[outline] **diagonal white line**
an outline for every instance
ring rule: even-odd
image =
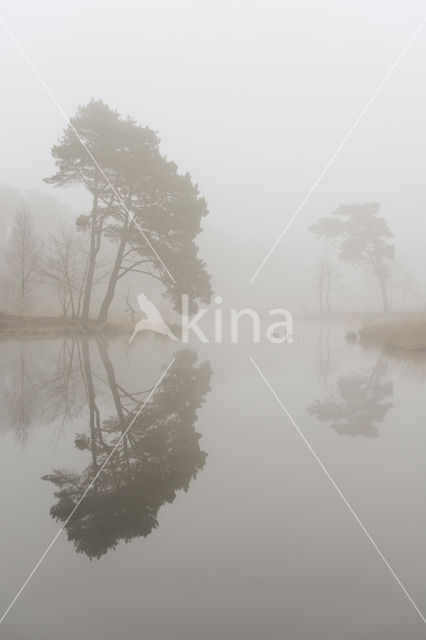
[[[0,15],[0,23],[8,34],[35,75],[67,123],[71,128],[96,167],[101,174],[112,191],[128,215],[131,220],[135,225],[162,266],[174,284],[176,282],[147,236],[144,231],[137,222],[131,211],[129,210],[119,194],[97,161],[88,147],[83,140],[65,112],[63,108],[41,75],[39,71],[32,62],[24,49],[2,17]]]
[[[15,603],[22,593],[39,567],[74,514],[97,479],[104,468],[108,463],[111,458],[148,402],[168,371],[175,361],[175,356],[160,377],[142,405],[106,459],[87,487],[77,503],[52,540],[13,599],[3,614],[0,619],[0,624],[2,623]]]
[[[264,258],[248,283],[253,284],[259,273],[277,247],[288,230],[327,172],[373,103],[401,61],[408,49],[418,36],[423,28],[426,21],[426,17],[421,23],[405,45],[396,59],[362,110],[325,166],[307,193],[297,209]]]
[[[343,502],[354,518],[372,545],[379,556],[385,564],[389,571],[404,593],[424,623],[426,624],[426,619],[401,581],[386,558],[385,557],[368,531],[356,513],[315,451],[271,385],[251,355],[250,360],[267,387],[278,403],[319,465],[324,473],[335,489]]]

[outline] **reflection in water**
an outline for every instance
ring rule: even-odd
[[[2,405],[6,420],[5,425],[14,428],[17,439],[24,445],[27,441],[30,427],[36,418],[38,411],[39,387],[39,369],[28,366],[25,350],[25,346],[21,341],[18,346],[18,354],[13,356],[10,363],[11,367],[9,371],[4,366],[3,373],[4,384],[2,387]]]
[[[78,552],[86,553],[89,558],[99,558],[109,550],[115,548],[120,540],[128,541],[139,536],[147,536],[157,525],[157,514],[163,504],[175,500],[177,490],[187,490],[191,481],[204,466],[206,455],[199,447],[199,435],[195,430],[197,409],[201,407],[210,388],[211,369],[209,363],[196,365],[196,356],[192,351],[184,350],[176,354],[176,360],[141,412],[71,519],[66,525],[67,534]],[[57,470],[43,477],[56,485],[56,503],[51,509],[51,516],[64,523],[87,487],[143,404],[151,390],[128,391],[117,382],[113,365],[109,357],[106,344],[100,340],[97,344],[115,410],[114,414],[102,419],[97,402],[89,342],[83,339],[77,346],[89,412],[88,432],[77,434],[75,441],[76,447],[90,456],[90,462],[81,473]],[[61,388],[62,408],[67,394]]]
[[[387,372],[387,364],[381,355],[372,370],[354,373],[339,378],[336,389],[330,392],[322,402],[315,400],[308,408],[309,413],[315,415],[320,422],[330,422],[333,429],[339,434],[357,436],[378,437],[377,423],[381,423],[389,410],[393,405],[388,399],[393,397],[393,381],[383,380]]]
[[[58,422],[58,439],[67,423],[71,422],[80,416],[86,405],[86,396],[85,392],[81,349],[83,344],[76,338],[63,340],[53,368],[39,376],[40,382],[40,392],[39,405],[42,409],[43,420],[49,423]]]
[[[330,331],[330,324],[328,321],[324,326],[322,320],[319,325],[318,338],[318,378],[323,384],[324,391],[326,391],[328,387],[328,380],[331,369]]]
[[[147,536],[157,524],[157,513],[162,504],[173,501],[179,489],[187,490],[191,481],[204,466],[206,455],[199,447],[199,435],[195,430],[196,415],[210,388],[211,369],[209,363],[197,364],[195,352],[184,350],[176,354],[174,363],[133,424],[130,430],[66,527],[69,539],[73,541],[76,549],[92,557],[99,557],[118,544],[119,540],[129,540],[137,536]],[[96,366],[92,366],[93,350],[87,339],[69,338],[60,342],[53,362],[40,357],[40,349],[30,341],[7,345],[10,353],[4,364],[4,374],[1,395],[5,428],[12,428],[20,441],[27,445],[30,428],[40,424],[55,423],[58,428],[56,439],[72,421],[83,418],[88,411],[88,431],[76,435],[75,446],[90,457],[90,464],[80,473],[58,470],[44,477],[58,486],[55,495],[58,500],[51,510],[51,515],[64,523],[85,490],[147,398],[152,389],[130,390],[118,382],[105,342],[100,340],[93,344],[99,355]],[[114,414],[102,418],[100,408],[112,400]]]
[[[386,354],[393,363],[399,365],[398,368],[405,376],[422,383],[426,378],[426,355],[424,350],[400,350],[395,349],[391,350],[386,350]]]
[[[12,428],[17,438],[23,445],[27,444],[31,428],[41,423],[47,424],[58,423],[58,437],[66,423],[79,417],[86,404],[82,371],[81,342],[77,339],[64,339],[61,343],[53,363],[49,357],[48,363],[43,363],[39,350],[34,348],[34,343],[30,341],[11,344],[11,354],[3,363],[3,384],[1,388],[1,397],[4,419],[2,429]]]

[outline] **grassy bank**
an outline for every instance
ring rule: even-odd
[[[359,339],[361,343],[366,345],[372,344],[386,348],[404,351],[426,351],[426,318],[422,317],[416,317],[414,318],[380,324],[376,324],[364,326],[359,332]]]
[[[95,320],[91,320],[84,322],[80,320],[72,320],[64,318],[58,318],[47,316],[32,316],[0,314],[0,337],[23,336],[33,337],[34,336],[43,336],[47,337],[54,336],[77,335],[98,335],[104,332],[116,332],[125,330],[122,327],[114,326],[104,323],[99,323]]]

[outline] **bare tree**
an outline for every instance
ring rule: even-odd
[[[16,301],[16,307],[22,313],[28,306],[31,298],[31,294],[33,286],[36,282],[40,272],[40,249],[32,219],[24,203],[22,207],[16,214],[11,228],[8,242],[8,246],[5,257],[8,268],[7,281],[8,287],[13,292],[13,297]]]
[[[77,318],[80,314],[84,288],[87,276],[88,264],[87,251],[80,237],[75,232],[68,230],[61,221],[57,235],[51,235],[47,247],[46,254],[43,260],[41,271],[44,281],[53,285],[64,317]]]
[[[85,317],[83,309],[85,293],[90,264],[90,252],[84,238],[72,229],[66,227],[61,220],[58,226],[58,231],[50,236],[45,255],[42,262],[41,274],[45,283],[53,285],[64,318],[76,319]],[[91,278],[92,290],[107,277],[108,261],[96,264]]]
[[[318,291],[319,307],[320,313],[324,313],[324,309],[329,315],[331,312],[331,300],[332,296],[338,296],[343,293],[343,289],[340,278],[340,274],[337,266],[333,260],[330,252],[326,250],[319,258],[317,263],[316,282]]]

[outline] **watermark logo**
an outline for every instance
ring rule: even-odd
[[[261,343],[262,327],[261,317],[258,312],[251,308],[236,309],[232,308],[228,310],[230,320],[227,324],[223,308],[216,307],[213,312],[213,339],[209,339],[205,332],[199,324],[201,320],[209,311],[209,307],[199,310],[192,318],[189,313],[189,297],[185,293],[182,297],[181,338],[177,338],[165,321],[156,307],[142,292],[137,297],[139,307],[146,317],[138,321],[129,340],[130,345],[138,333],[145,331],[155,332],[176,341],[180,340],[184,344],[189,343],[191,334],[199,339],[203,343],[213,343],[220,344],[229,341],[224,339],[224,327],[229,326],[230,342],[234,344],[240,342],[240,333],[242,321],[251,329],[250,338],[253,343]],[[294,327],[292,314],[288,310],[280,308],[270,310],[267,314],[268,323],[263,332],[264,339],[272,344],[293,343]],[[221,297],[217,296],[214,301],[216,305],[220,305],[223,301]]]
[[[140,293],[137,298],[140,309],[145,314],[146,318],[139,320],[135,326],[133,333],[129,340],[129,344],[131,344],[137,334],[143,331],[151,331],[168,337],[173,340],[177,341],[178,339],[173,333],[163,319],[160,313],[156,307],[144,294]]]

